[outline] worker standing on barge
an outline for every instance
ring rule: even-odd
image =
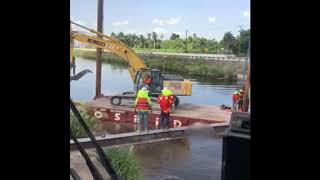
[[[162,91],[162,94],[158,96],[158,102],[160,106],[161,110],[160,119],[160,127],[162,130],[167,129],[169,129],[169,122],[171,109],[172,105],[174,102],[174,97],[172,91],[164,87]]]
[[[136,113],[138,109],[138,130],[139,134],[142,130],[148,131],[148,119],[149,109],[152,113],[152,104],[150,98],[148,94],[149,93],[146,87],[143,87],[142,89],[138,91],[137,97],[135,101],[135,111]]]
[[[233,110],[237,110],[238,99],[239,93],[238,95],[238,91],[235,91],[232,97],[233,105]]]
[[[238,111],[241,111],[242,113],[243,109],[243,90],[240,90],[240,93],[238,99]]]

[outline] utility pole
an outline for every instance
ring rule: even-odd
[[[188,30],[186,30],[186,40],[185,53],[189,52],[187,50],[187,40],[188,42],[187,37]]]
[[[101,75],[102,59],[101,61],[102,54],[102,50],[101,48],[97,48],[96,53],[96,93],[95,98],[100,97],[102,96],[101,91]],[[96,0],[98,1],[97,6],[97,31],[103,33],[103,0]],[[102,36],[97,36],[100,37]]]

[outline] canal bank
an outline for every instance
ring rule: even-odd
[[[144,60],[147,66],[151,68],[157,68],[163,71],[171,73],[175,73],[191,78],[195,78],[209,80],[214,80],[237,81],[237,74],[241,74],[242,70],[243,61],[237,60],[233,61],[217,60],[219,61],[204,59],[198,58],[200,59],[195,59],[176,56],[151,56],[144,54],[139,54]],[[108,52],[104,52],[102,56],[102,61],[108,63],[117,64],[121,66],[127,67],[127,62],[117,56],[113,54]],[[76,57],[81,57],[92,60],[96,60],[96,53],[95,49],[75,49],[74,53]]]

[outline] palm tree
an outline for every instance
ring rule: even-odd
[[[144,48],[145,46],[145,37],[143,35],[139,35],[139,40],[140,48]]]
[[[200,42],[199,43],[200,47],[200,51],[202,51],[203,52],[205,47],[207,43],[207,40],[204,38],[200,38]]]
[[[110,36],[113,37],[115,37],[116,39],[117,36],[113,31]]]
[[[147,37],[150,41],[151,37],[151,33],[148,33],[147,36]]]
[[[139,37],[135,34],[134,33],[132,37],[133,41],[133,47],[136,48],[138,43],[139,43],[138,38]]]
[[[154,42],[154,48],[155,50],[155,46],[157,39],[158,35],[154,32],[152,32],[152,38]]]

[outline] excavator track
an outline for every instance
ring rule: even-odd
[[[110,98],[110,104],[114,106],[120,106],[129,107],[133,107],[135,99],[136,99],[136,95],[132,94],[123,94],[121,95],[108,96],[106,97]],[[150,97],[151,101],[153,104],[157,104],[157,98],[153,97]]]

